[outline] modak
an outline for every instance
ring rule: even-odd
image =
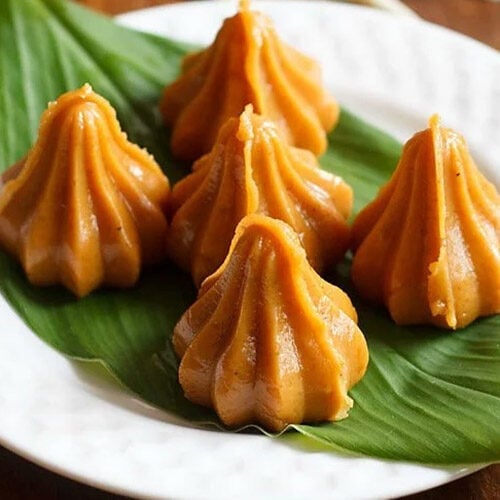
[[[230,118],[222,128],[212,151],[194,163],[193,172],[173,187],[170,205],[174,214],[168,238],[168,246],[171,257],[183,268],[191,272],[197,286],[204,278],[216,270],[225,258],[237,224],[247,214],[258,212],[286,221],[298,233],[312,266],[318,270],[341,259],[350,244],[350,229],[347,222],[352,206],[352,190],[341,178],[321,170],[315,157],[311,152],[288,146],[277,128],[271,121],[253,113],[250,104],[239,118]]]
[[[500,312],[500,197],[494,186],[482,176],[470,155],[463,137],[452,130],[442,127],[438,116],[432,116],[429,128],[416,134],[405,146],[398,167],[389,182],[381,190],[377,198],[362,211],[354,222],[353,231],[354,247],[356,251],[352,268],[352,279],[359,292],[366,298],[386,305],[394,321],[399,324],[433,324],[440,327],[454,329],[464,327],[478,317]]]
[[[222,266],[202,284],[197,301],[183,315],[174,330],[173,342],[176,353],[180,357],[179,380],[187,398],[194,402],[214,409],[225,424],[233,427],[258,423],[270,431],[281,431],[287,424],[341,419],[346,417],[353,403],[346,392],[363,377],[367,367],[368,353],[364,336],[357,326],[357,315],[347,295],[338,288],[326,282],[311,268],[296,233],[284,222],[259,214],[253,214],[244,218],[238,226],[228,255]]]
[[[164,213],[169,193],[169,182],[151,156],[144,150],[129,142],[121,130],[114,110],[106,100],[92,91],[88,84],[81,88],[61,95],[42,115],[37,141],[24,159],[4,173],[0,187],[0,246],[19,259],[30,281],[37,285],[63,284],[78,296],[83,296],[100,285],[124,287],[134,285],[139,275],[141,265],[157,261],[164,256],[167,222]]]
[[[338,104],[322,87],[319,65],[313,60],[290,47],[280,40],[270,19],[261,13],[250,10],[248,1],[241,1],[239,12],[233,17],[226,19],[213,44],[203,51],[187,56],[183,63],[180,77],[165,88],[160,106],[166,125],[172,128],[171,148],[174,155],[185,160],[195,160],[212,148],[220,128],[229,118],[239,116],[246,104],[252,103],[257,113],[261,114],[278,123],[287,141],[295,146],[307,149],[318,155],[324,152],[327,146],[326,131],[331,130],[338,120],[339,112]]]

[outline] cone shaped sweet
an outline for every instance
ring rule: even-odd
[[[320,270],[342,258],[350,242],[350,229],[346,221],[352,208],[352,190],[341,178],[321,170],[314,155],[308,151],[288,146],[273,123],[253,113],[250,104],[239,118],[230,118],[221,130],[217,142],[211,152],[203,157],[194,164],[192,173],[179,182],[173,189],[170,203],[174,214],[168,239],[169,252],[174,261],[191,273],[197,285],[220,266],[226,256],[237,224],[246,215],[257,211],[285,221],[298,233],[314,268]]]
[[[418,133],[406,144],[399,164],[389,183],[382,188],[377,198],[360,213],[353,226],[354,244],[357,248],[352,268],[352,279],[360,293],[367,298],[386,305],[397,324],[420,324],[429,323],[452,329],[464,327],[478,317],[500,312],[500,198],[494,187],[481,175],[469,154],[464,139],[454,131],[442,127],[438,116],[430,119],[430,128]]]
[[[138,277],[141,264],[155,262],[164,255],[167,223],[163,213],[169,192],[169,184],[159,167],[148,153],[128,141],[125,134],[121,131],[114,110],[106,100],[94,93],[88,84],[80,89],[66,93],[48,107],[42,116],[37,141],[24,160],[10,168],[3,176],[0,185],[0,245],[20,260],[30,281],[37,285],[63,284],[78,296],[83,296],[102,284],[124,287],[133,285]]]
[[[322,87],[319,67],[316,62],[283,43],[278,37],[270,19],[262,14],[250,10],[247,2],[241,2],[239,12],[233,17],[226,19],[213,44],[203,51],[190,55],[184,60],[181,75],[177,80],[165,88],[161,104],[161,109],[166,125],[172,127],[171,146],[172,152],[179,158],[194,160],[210,150],[216,139],[219,129],[229,118],[239,116],[246,104],[252,103],[257,113],[264,115],[279,124],[287,141],[296,146],[309,150],[318,155],[325,151],[327,144],[325,131],[331,130],[338,120],[339,108],[336,102]]]
[[[256,423],[271,431],[281,431],[287,424],[308,421],[336,420],[346,417],[353,403],[347,392],[365,373],[368,360],[367,344],[356,323],[356,312],[346,294],[336,287],[324,281],[310,266],[295,232],[286,223],[258,214],[248,216],[239,224],[227,258],[221,267],[203,283],[197,300],[182,317],[174,330],[173,345],[180,360],[179,379],[187,398],[198,404],[214,408],[223,422],[230,427]]]

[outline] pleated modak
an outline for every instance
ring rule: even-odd
[[[279,431],[291,423],[337,420],[346,417],[353,403],[347,392],[365,373],[368,361],[367,344],[357,325],[357,314],[347,295],[338,288],[324,281],[310,266],[296,233],[285,223],[260,214],[252,214],[243,219],[238,227],[228,255],[222,266],[202,284],[197,300],[183,315],[174,330],[173,342],[176,353],[180,357],[179,380],[187,398],[198,404],[213,408],[226,425],[236,427],[248,424],[258,424],[271,431]]]
[[[237,224],[247,214],[258,212],[286,221],[298,233],[312,266],[319,271],[341,259],[350,244],[350,229],[347,222],[352,206],[353,191],[341,178],[321,170],[313,153],[289,146],[274,123],[254,113],[250,104],[239,118],[230,118],[222,128],[212,151],[194,163],[193,172],[174,186],[170,202],[173,214],[168,239],[169,253],[175,262],[191,273],[197,285],[220,266],[226,256]]]
[[[363,297],[386,305],[394,321],[399,324],[432,324],[445,328],[454,329],[464,327],[479,317],[500,313],[500,197],[494,186],[482,176],[470,155],[463,137],[452,130],[442,127],[438,115],[431,117],[429,128],[416,134],[405,146],[398,166],[390,181],[381,190],[377,198],[360,213],[353,226],[353,238],[356,251],[352,268],[352,280]]]
[[[136,282],[142,265],[155,262],[164,257],[167,223],[164,213],[169,193],[169,182],[152,157],[144,150],[129,142],[121,130],[114,110],[104,98],[93,92],[88,84],[79,89],[65,93],[49,106],[42,116],[37,140],[25,158],[5,172],[0,183],[0,246],[20,260],[29,280],[36,285],[62,284],[78,296],[83,296],[101,285],[128,287]]]
[[[313,60],[287,45],[280,40],[270,19],[261,13],[250,10],[249,1],[241,1],[238,14],[225,20],[212,45],[200,52],[189,55],[184,59],[180,77],[165,88],[161,104],[161,109],[166,125],[172,128],[171,147],[173,154],[181,159],[195,160],[212,148],[220,128],[229,118],[238,116],[246,104],[252,103],[257,113],[264,115],[278,123],[287,141],[296,146],[309,150],[318,155],[324,152],[327,145],[326,132],[332,129],[338,120],[339,112],[338,104],[322,87],[320,66]]]

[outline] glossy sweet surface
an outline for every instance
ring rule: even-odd
[[[350,230],[346,221],[351,211],[353,194],[351,189],[341,178],[321,170],[313,154],[308,151],[288,146],[274,123],[254,113],[250,104],[239,118],[230,118],[222,129],[212,151],[193,164],[193,172],[174,186],[170,204],[174,213],[169,234],[169,253],[180,266],[191,272],[197,286],[204,278],[216,270],[226,257],[237,224],[246,215],[257,211],[285,221],[297,232],[314,268],[320,270],[342,258],[350,242]]]
[[[30,281],[37,285],[63,284],[79,297],[102,285],[125,287],[133,285],[138,278],[142,263],[153,263],[164,256],[167,222],[163,212],[169,193],[169,183],[152,156],[127,140],[118,123],[115,112],[109,103],[86,86],[62,95],[42,115],[37,141],[24,159],[5,172],[0,183],[0,246],[19,259]]]
[[[494,186],[485,179],[472,160],[463,137],[449,129],[442,127],[438,116],[433,116],[428,129],[418,133],[406,144],[399,164],[389,183],[382,188],[377,198],[360,213],[353,226],[353,236],[356,252],[352,268],[352,279],[359,292],[368,299],[385,304],[397,324],[412,324],[429,323],[452,329],[464,327],[478,317],[500,312],[500,197]]]
[[[171,148],[176,157],[192,160],[211,150],[219,130],[229,117],[237,117],[248,103],[253,104],[256,112],[265,116],[278,123],[287,141],[296,146],[309,150],[318,155],[325,151],[327,144],[325,131],[331,130],[338,120],[339,109],[337,103],[322,87],[320,67],[316,62],[282,42],[279,38],[270,19],[263,14],[250,10],[248,2],[241,2],[239,12],[234,16],[225,20],[213,44],[203,51],[190,55],[184,60],[180,77],[174,82],[165,88],[161,104],[161,109],[166,125],[172,127]]]
[[[367,367],[368,353],[365,339],[356,324],[357,315],[347,295],[339,289],[321,279],[310,266],[295,232],[286,223],[258,214],[245,217],[238,227],[228,256],[223,265],[203,283],[198,299],[181,318],[174,331],[173,343],[177,354],[182,358],[179,371],[179,379],[187,398],[196,403],[214,408],[223,422],[231,427],[254,423],[273,431],[281,431],[287,424],[308,421],[338,420],[346,416],[353,403],[347,392],[363,375]]]

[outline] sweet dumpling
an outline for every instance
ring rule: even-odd
[[[238,227],[228,255],[222,266],[202,284],[197,301],[188,309],[174,329],[173,344],[180,359],[179,380],[187,398],[195,403],[213,408],[226,425],[234,427],[258,423],[270,431],[281,431],[287,424],[341,419],[346,417],[353,403],[346,392],[363,377],[367,367],[368,353],[364,336],[357,326],[357,315],[347,295],[336,287],[326,282],[310,267],[296,234],[286,223],[257,213],[242,220]]]
[[[210,150],[216,139],[219,128],[230,118],[240,115],[245,105],[252,102],[256,112],[279,123],[286,140],[295,146],[309,150],[318,155],[324,152],[327,146],[326,131],[331,130],[338,120],[339,108],[336,102],[322,87],[319,65],[311,59],[283,43],[277,35],[270,19],[261,13],[250,10],[248,1],[241,1],[239,12],[233,17],[226,19],[213,44],[203,51],[190,55],[184,60],[180,77],[165,88],[161,104],[161,109],[166,125],[172,127],[171,148],[174,155],[185,160],[194,160]]]
[[[102,284],[123,287],[132,286],[138,278],[141,265],[156,262],[164,256],[167,222],[164,213],[169,193],[169,182],[150,154],[130,142],[121,130],[114,110],[106,100],[93,92],[88,84],[81,88],[61,95],[42,115],[37,141],[24,159],[5,172],[0,183],[0,246],[19,259],[30,281],[37,285],[63,284],[78,296],[83,296]]]
[[[439,116],[433,116],[428,129],[418,133],[406,143],[398,166],[390,181],[381,190],[377,198],[360,213],[353,226],[354,246],[356,250],[352,268],[352,279],[359,292],[366,298],[386,305],[394,321],[399,324],[419,324],[430,323],[441,327],[454,329],[464,327],[478,317],[500,313],[500,197],[494,186],[485,179],[474,164],[463,138],[452,130],[441,127]]]
[[[168,238],[169,253],[175,262],[191,273],[197,285],[220,266],[226,256],[237,224],[247,214],[258,212],[286,221],[298,233],[312,266],[318,270],[341,259],[350,244],[350,229],[347,222],[352,206],[352,190],[342,179],[320,169],[316,159],[312,153],[287,145],[276,126],[270,121],[253,113],[250,104],[239,118],[230,118],[223,127],[211,152],[200,159],[194,164],[192,173],[176,184],[172,192],[170,204],[174,214]]]

